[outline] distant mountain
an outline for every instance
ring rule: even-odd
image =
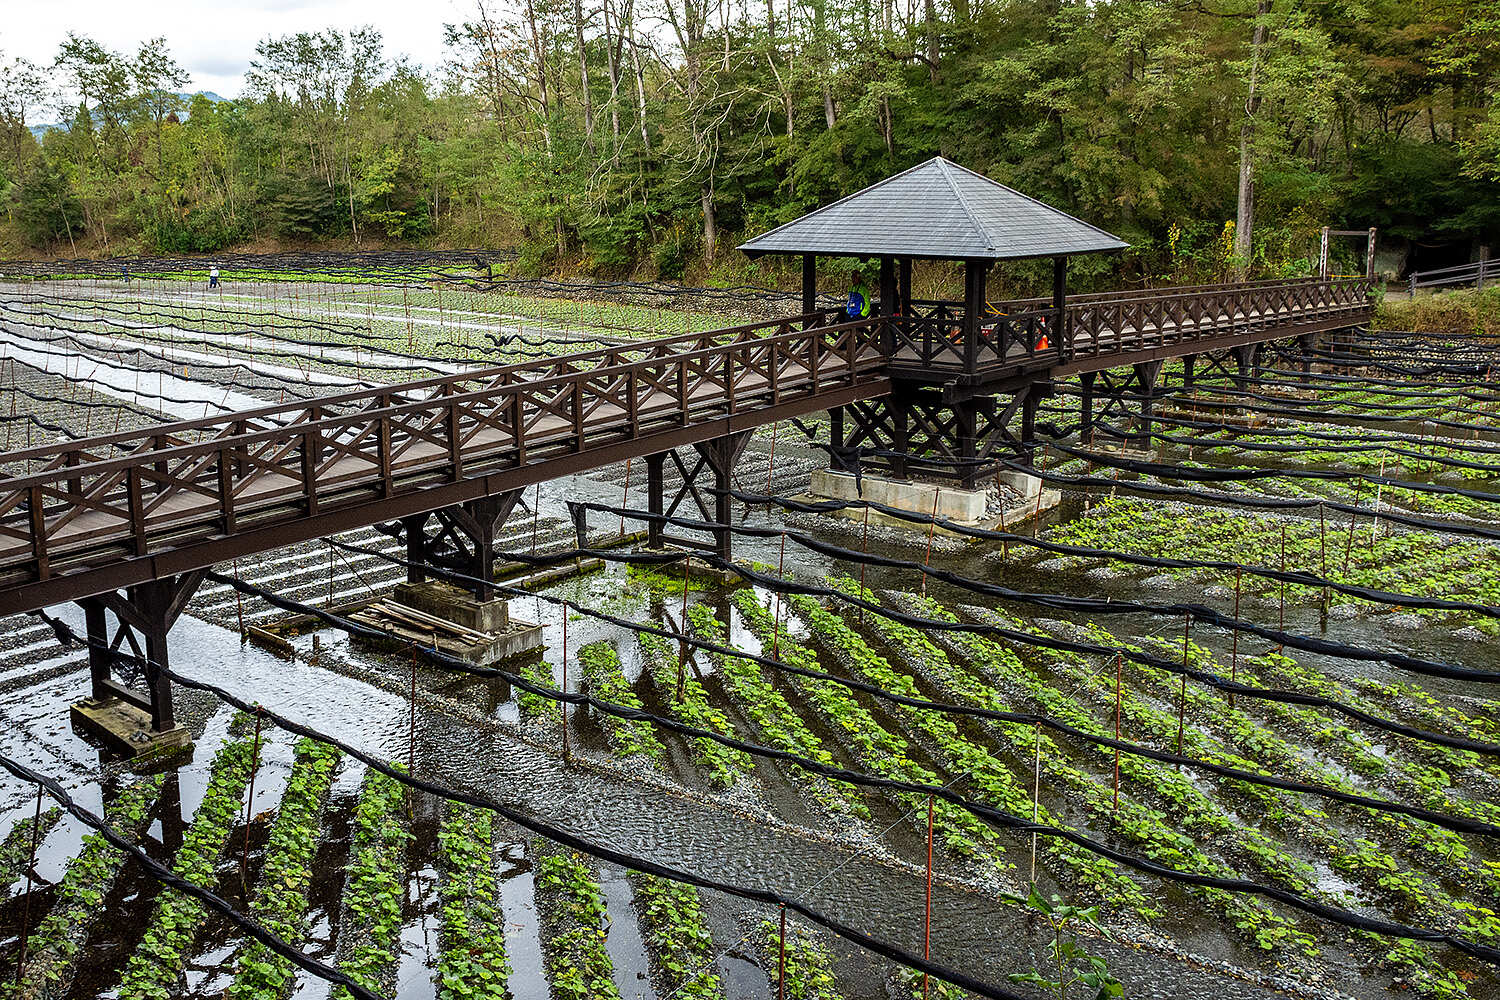
[[[184,109],[178,112],[179,117],[184,119],[188,117],[186,106],[191,103],[192,99],[200,94],[214,104],[225,102],[227,99],[211,91],[200,91],[192,93],[179,92],[175,94],[184,103]],[[63,129],[65,126],[61,123],[49,123],[30,126],[30,131],[39,142],[48,131]]]

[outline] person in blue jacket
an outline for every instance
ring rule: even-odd
[[[845,309],[846,315],[849,320],[865,319],[869,317],[871,312],[871,305],[869,292],[860,273],[855,271]]]

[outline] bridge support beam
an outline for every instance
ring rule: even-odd
[[[498,539],[505,524],[521,497],[522,490],[514,489],[493,496],[483,497],[457,505],[402,519],[407,551],[409,584],[423,583],[430,576],[423,566],[434,563],[434,557],[442,558],[444,563],[470,579],[459,582],[461,587],[472,593],[477,601],[484,602],[494,599],[494,563]],[[437,530],[429,536],[427,529],[428,520],[436,521]]]
[[[1246,344],[1233,347],[1229,350],[1236,366],[1236,372],[1232,377],[1233,381],[1237,388],[1244,388],[1257,362],[1257,345]]]
[[[1302,374],[1301,383],[1308,384],[1310,380],[1313,358],[1313,352],[1316,348],[1317,334],[1306,334],[1297,338],[1297,344],[1300,355],[1300,365]]]
[[[888,456],[865,455],[860,465],[880,470],[894,480],[905,480],[916,474],[924,478],[957,480],[962,489],[975,489],[992,480],[1000,459],[1029,463],[1035,446],[1037,404],[1052,394],[1051,382],[1041,380],[1024,384],[1005,393],[954,393],[941,388],[898,384],[891,396],[846,405],[842,419],[833,423],[832,445],[850,456],[858,452],[887,451],[895,454]],[[833,471],[854,471],[843,467],[835,455]]]
[[[168,634],[206,575],[206,569],[159,579],[78,601],[84,613],[91,679],[91,698],[72,707],[74,720],[100,737],[115,750],[132,755],[154,747],[187,743],[187,732],[176,722],[170,681],[162,669],[170,667]],[[116,669],[124,675],[138,672],[145,690],[115,679]]]
[[[1094,415],[1094,389],[1098,372],[1085,372],[1080,375],[1080,406],[1079,441],[1087,443],[1092,443]]]
[[[1158,360],[1135,364],[1134,369],[1135,377],[1139,384],[1140,416],[1140,434],[1136,440],[1144,447],[1149,448],[1151,443],[1153,404],[1156,384],[1163,366],[1163,361]]]
[[[652,514],[674,516],[685,500],[691,499],[703,520],[722,526],[714,528],[712,550],[723,559],[732,559],[732,534],[729,528],[732,516],[730,490],[732,486],[731,475],[751,437],[751,431],[742,431],[692,445],[696,458],[690,465],[679,449],[647,456],[648,509]],[[667,533],[662,522],[654,520],[648,523],[648,546],[655,548],[671,543],[693,548],[710,548],[700,542]],[[669,460],[680,477],[680,485],[668,501],[665,488],[665,467]],[[706,473],[712,476],[712,486],[705,489],[699,479]]]

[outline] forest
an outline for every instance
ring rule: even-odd
[[[189,76],[160,36],[124,53],[71,34],[49,63],[13,56],[0,60],[0,252],[13,256],[207,252],[242,246],[516,246],[519,270],[722,282],[778,278],[731,250],[738,241],[939,153],[1119,234],[1133,245],[1123,256],[1079,264],[1081,282],[1210,279],[1236,270],[1270,277],[1304,270],[1319,227],[1379,228],[1385,271],[1463,262],[1500,243],[1500,4],[1492,0],[817,0],[519,0],[505,7],[478,0],[464,23],[446,25],[443,65],[416,66],[371,27],[264,38],[253,47],[243,92],[230,101],[182,93]]]

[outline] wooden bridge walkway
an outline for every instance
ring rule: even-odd
[[[1034,300],[993,304],[974,343],[959,335],[961,308],[949,303],[913,303],[910,316],[840,322],[838,313],[820,312],[709,333],[674,337],[152,428],[8,454],[0,462],[34,465],[37,471],[0,480],[0,615],[33,609],[191,572],[228,559],[499,494],[593,468],[717,439],[779,420],[888,395],[896,377],[940,385],[963,379],[981,389],[1284,338],[1363,323],[1370,314],[1369,285],[1360,281],[1293,281],[1079,296],[1060,312]]]

